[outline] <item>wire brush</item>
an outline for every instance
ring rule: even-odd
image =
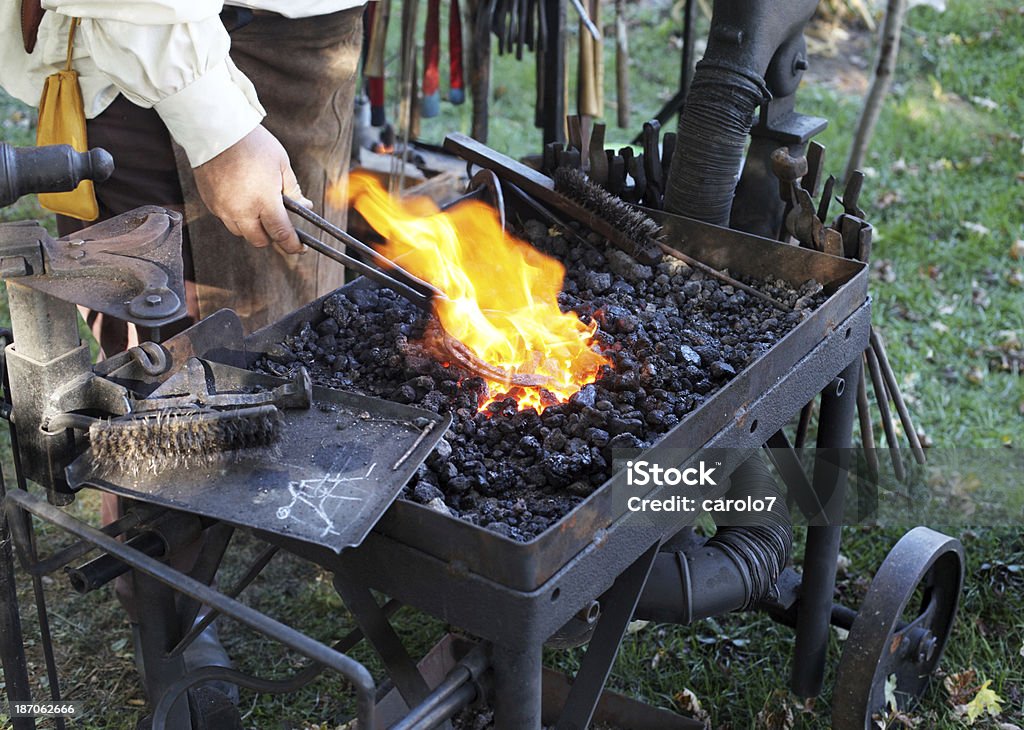
[[[157,473],[168,469],[197,466],[208,466],[230,455],[239,456],[250,450],[263,450],[272,447],[280,437],[283,418],[278,408],[270,403],[257,406],[220,410],[183,408],[167,409],[97,421],[89,427],[89,440],[94,463],[102,470],[123,472],[136,477],[145,473]]]
[[[580,170],[568,167],[559,167],[554,171],[553,178],[556,191],[564,195],[613,226],[618,231],[623,234],[620,241],[628,246],[627,253],[641,261],[659,260],[662,254],[659,246],[663,232],[661,226],[651,218],[593,182]]]
[[[677,258],[699,271],[767,302],[783,311],[791,311],[791,307],[748,285],[688,255],[669,246],[663,239],[663,228],[648,215],[605,190],[591,180],[581,171],[575,168],[561,167],[555,170],[553,176],[556,191],[568,198],[614,227],[621,234],[613,242],[639,261],[658,260],[662,253]]]

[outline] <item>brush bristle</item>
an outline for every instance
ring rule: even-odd
[[[643,263],[652,263],[660,259],[661,251],[656,242],[660,240],[662,235],[661,226],[651,218],[590,180],[583,172],[574,168],[563,167],[556,169],[553,176],[556,191],[568,197],[587,210],[598,216],[624,234],[630,246],[628,253]]]
[[[207,466],[229,456],[237,456],[246,451],[271,448],[280,437],[281,413],[275,406],[265,405],[222,411],[184,411],[180,409],[167,410],[103,421],[92,426],[89,433],[92,456],[97,467],[108,472],[118,471],[134,476],[182,467]]]

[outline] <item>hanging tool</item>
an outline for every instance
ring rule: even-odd
[[[616,93],[617,123],[620,129],[629,127],[630,109],[629,86],[629,62],[628,31],[625,14],[625,0],[615,0],[616,20]]]
[[[464,103],[465,97],[463,71],[463,45],[461,12],[458,0],[452,0],[449,16],[448,32],[449,36],[449,88],[448,101],[454,105],[460,105]]]
[[[423,59],[424,67],[422,85],[421,115],[425,118],[436,117],[440,111],[440,95],[439,91],[440,83],[439,69],[440,51],[440,0],[428,0],[425,30]]]
[[[646,182],[646,187],[643,198],[645,206],[656,209],[662,209],[663,187],[661,152],[659,148],[660,124],[657,120],[651,120],[643,124],[642,138],[643,146],[644,170]]]
[[[470,69],[470,91],[473,103],[471,132],[472,137],[482,142],[486,142],[488,136],[491,52],[491,40],[490,19],[497,6],[496,0],[470,0],[470,14],[473,20],[471,56],[473,60]]]
[[[603,46],[600,34],[594,35],[585,33],[581,14],[581,25],[579,39],[578,84],[578,95],[577,99],[578,111],[583,127],[588,129],[593,119],[598,119],[604,117],[603,68]],[[590,18],[600,21],[600,0],[586,0]]]
[[[572,5],[579,15],[581,24],[595,41],[601,41],[601,32],[592,20],[588,11],[581,0],[571,0]]]
[[[379,0],[369,3],[368,11],[371,30],[364,72],[367,79],[367,92],[371,105],[371,126],[382,127],[387,123],[385,103],[385,68],[384,59],[391,0]]]

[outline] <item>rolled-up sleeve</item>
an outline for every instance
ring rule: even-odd
[[[48,0],[45,7],[82,19],[80,28],[81,42],[97,67],[126,98],[139,106],[155,108],[175,140],[183,147],[192,166],[199,166],[238,141],[259,124],[265,114],[252,84],[234,65],[229,57],[230,39],[219,18],[221,3],[201,0],[191,2],[155,1],[131,2],[104,0]]]

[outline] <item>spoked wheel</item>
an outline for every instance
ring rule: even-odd
[[[895,699],[900,710],[906,710],[916,703],[927,687],[931,675],[938,664],[953,625],[964,577],[964,552],[960,541],[924,527],[916,527],[903,536],[888,554],[875,576],[850,630],[838,668],[833,701],[832,721],[834,730],[863,730],[877,727],[872,719],[883,714],[886,708],[885,685],[894,681]]]

